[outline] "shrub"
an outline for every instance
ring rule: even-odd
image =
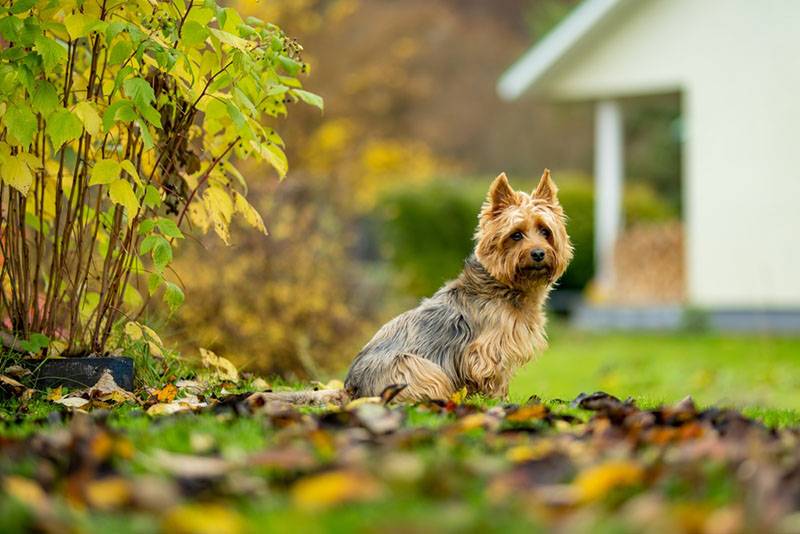
[[[0,310],[4,322],[17,338],[28,339],[34,332],[62,341],[68,352],[103,351],[115,324],[122,316],[133,316],[158,291],[173,309],[184,300],[182,288],[168,275],[173,249],[189,220],[204,231],[212,228],[226,243],[233,214],[264,232],[261,217],[246,199],[246,181],[233,164],[233,157],[262,159],[284,177],[288,168],[281,137],[263,121],[286,114],[288,103],[300,100],[321,108],[320,98],[302,90],[296,76],[307,71],[298,45],[274,25],[252,18],[243,21],[236,11],[209,2],[123,0],[110,2],[22,0],[0,6],[0,117],[0,203],[0,252],[2,259]]]
[[[421,188],[397,190],[385,197],[376,213],[382,228],[380,235],[383,252],[399,273],[401,289],[417,296],[429,295],[439,288],[443,282],[457,275],[465,258],[472,250],[472,238],[477,222],[477,214],[490,182],[489,178],[439,181]],[[568,289],[582,289],[594,274],[593,218],[594,214],[592,177],[574,173],[554,173],[559,187],[559,197],[569,218],[568,229],[576,250],[575,257],[561,281],[558,287]],[[624,204],[626,220],[629,224],[639,222],[664,220],[678,215],[647,186],[637,184],[626,186]],[[512,178],[512,183],[518,187],[523,185]],[[530,180],[531,189],[535,184],[535,180]]]

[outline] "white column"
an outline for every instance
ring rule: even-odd
[[[623,217],[622,206],[624,166],[624,136],[622,111],[618,101],[604,100],[596,103],[595,116],[595,252],[596,281],[602,296],[614,281],[614,248],[622,226]]]

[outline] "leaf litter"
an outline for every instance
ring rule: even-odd
[[[418,498],[448,511],[453,503],[478,502],[488,519],[513,518],[514,524],[565,532],[590,530],[598,524],[625,525],[627,529],[666,532],[795,531],[800,524],[800,429],[770,429],[732,409],[698,408],[689,397],[676,405],[645,409],[602,392],[578,396],[569,406],[532,399],[523,405],[487,403],[458,391],[451,399],[408,406],[393,402],[402,387],[389,387],[381,396],[351,401],[337,383],[321,384],[319,390],[272,392],[265,382],[237,394],[221,386],[230,376],[177,381],[147,391],[144,400],[120,389],[109,374],[91,388],[62,396],[59,390],[50,391],[51,401],[64,405],[65,425],[39,430],[23,438],[0,439],[2,493],[27,511],[30,528],[50,531],[74,528],[85,514],[147,514],[161,529],[195,533],[210,526],[229,533],[250,530],[245,502],[262,502],[301,514],[320,514],[360,506],[385,506]],[[227,427],[243,420],[257,421],[262,437],[252,448],[235,447],[238,438],[193,430],[180,445],[158,439],[159,432],[186,421]],[[112,423],[108,408],[126,403],[139,412],[130,426]],[[133,438],[136,418],[147,418],[148,439]],[[456,524],[481,520],[466,508]],[[391,526],[414,519],[400,516]],[[435,514],[441,522],[450,516]]]

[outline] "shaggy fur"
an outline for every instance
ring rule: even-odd
[[[433,297],[426,299],[416,308],[400,315],[382,327],[354,359],[345,382],[346,390],[354,397],[379,395],[386,386],[393,384],[408,384],[398,397],[402,400],[446,399],[462,387],[494,397],[506,397],[510,379],[517,369],[546,347],[544,304],[552,286],[563,273],[572,257],[572,247],[566,231],[564,212],[557,198],[557,189],[546,169],[536,189],[530,194],[512,190],[504,173],[499,175],[492,184],[480,214],[474,253],[466,260],[464,269],[458,278],[445,284]]]

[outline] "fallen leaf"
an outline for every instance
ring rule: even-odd
[[[613,489],[637,484],[643,479],[644,471],[641,466],[630,461],[620,460],[612,460],[589,468],[579,474],[573,483],[573,487],[577,490],[578,498],[583,501],[593,501],[604,497]]]
[[[95,384],[89,388],[86,393],[90,399],[94,399],[102,401],[111,401],[117,403],[121,403],[126,401],[135,400],[133,395],[116,384],[112,374],[107,368]]]
[[[131,498],[131,488],[130,484],[126,479],[116,476],[89,481],[85,487],[86,502],[91,506],[103,510],[110,510],[120,508],[129,502]]]
[[[90,403],[90,401],[81,397],[66,397],[62,398],[56,399],[52,401],[70,408],[81,408],[85,406]]]
[[[165,471],[173,475],[184,478],[216,478],[224,476],[233,468],[234,464],[227,460],[217,457],[190,455],[172,453],[162,450],[157,450],[154,454],[153,459],[153,463]]]
[[[0,374],[0,385],[4,386],[8,386],[15,395],[19,395],[23,393],[27,388],[23,384],[12,378],[6,375]]]
[[[373,434],[379,435],[393,432],[399,428],[403,419],[402,412],[390,410],[381,404],[364,404],[357,407],[355,412],[362,425]]]
[[[450,398],[451,401],[456,404],[462,404],[466,398],[468,392],[466,387],[462,387],[461,389],[453,393]]]
[[[172,402],[175,398],[178,392],[177,387],[173,384],[170,383],[165,385],[162,389],[156,391],[156,396],[158,401],[162,403],[167,403]]]
[[[529,404],[531,405],[526,405],[519,408],[517,410],[506,416],[506,420],[512,422],[522,422],[542,419],[550,412],[544,404]]]
[[[374,479],[362,473],[351,470],[335,470],[307,477],[300,480],[291,488],[291,497],[294,504],[299,507],[307,510],[322,509],[343,503],[367,501],[379,498],[382,494],[382,488]]]
[[[324,383],[317,381],[312,382],[313,385],[319,389],[331,389],[333,390],[344,389],[344,384],[341,380],[333,379],[328,382]]]
[[[196,395],[189,395],[187,396],[169,403],[158,403],[151,406],[147,409],[147,413],[152,416],[165,415],[170,415],[182,411],[196,410],[207,406],[208,402],[200,401]]]
[[[229,507],[210,503],[202,504],[187,504],[176,507],[165,515],[161,531],[173,534],[237,534],[244,531],[244,523],[240,515]]]

